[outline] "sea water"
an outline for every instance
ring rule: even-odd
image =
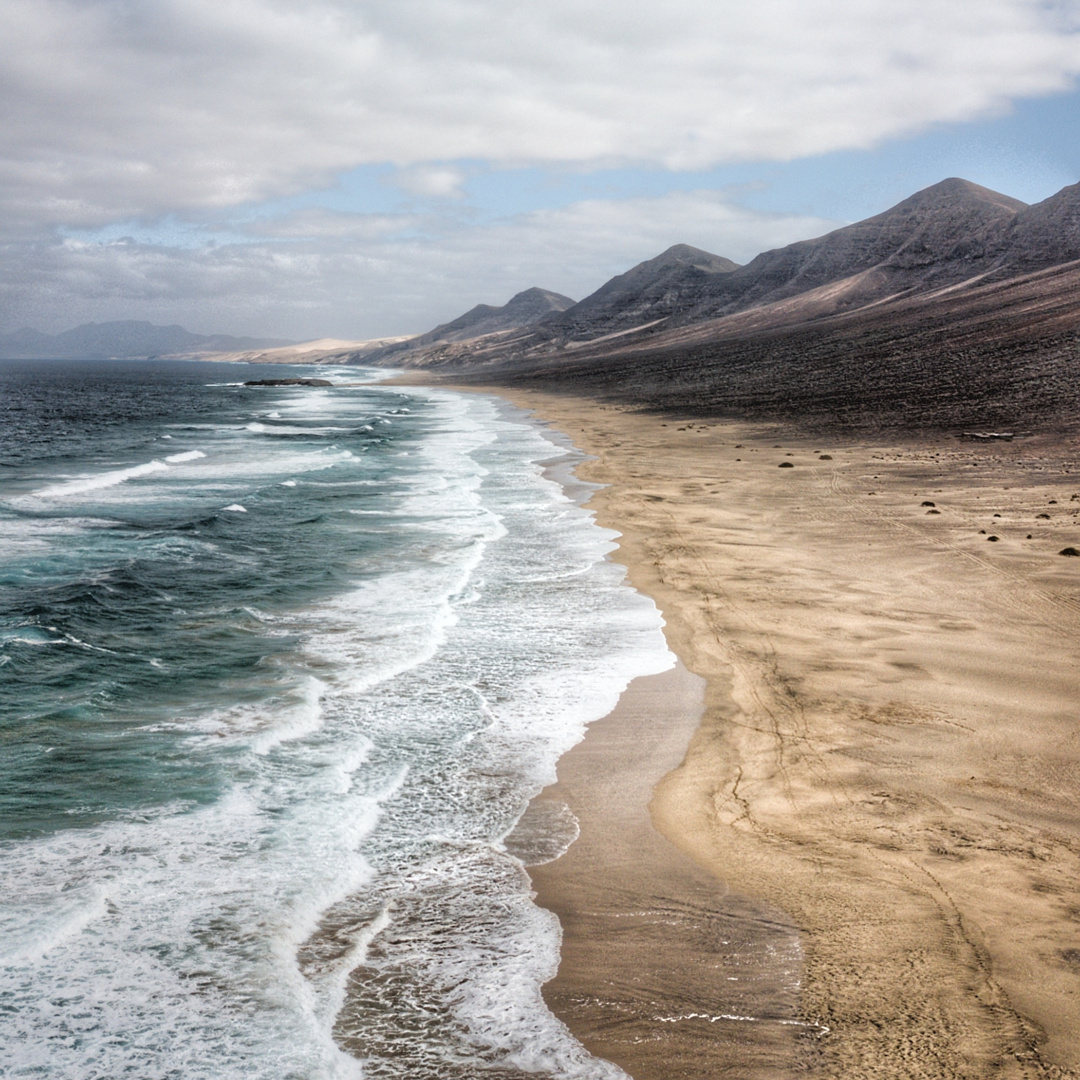
[[[558,965],[559,923],[532,902],[526,871],[505,842],[532,795],[554,778],[555,763],[634,677],[670,666],[655,607],[625,584],[622,568],[606,558],[614,539],[544,467],[578,457],[516,411],[484,395],[379,385],[375,373],[352,368],[315,372],[347,386],[243,387],[244,379],[312,374],[312,369],[147,362],[0,362],[0,1076],[73,1080],[283,1078],[620,1077],[621,1071],[590,1056],[545,1008],[539,990]],[[573,839],[573,819],[563,814],[539,847],[549,854]]]

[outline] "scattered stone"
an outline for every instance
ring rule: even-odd
[[[924,507],[934,507],[936,504],[932,501],[927,500],[922,502],[921,505]]]
[[[1040,519],[1045,519],[1050,520],[1050,515],[1046,513],[1041,513],[1036,516]]]
[[[832,460],[832,455],[826,454],[821,454],[819,457],[820,460]]]
[[[1057,504],[1057,500],[1055,499],[1050,499],[1048,502],[1049,505],[1053,505]]]
[[[997,542],[999,539],[999,537],[995,535],[989,535],[986,539],[990,542]]]
[[[1070,546],[1061,550],[1058,554],[1065,556],[1071,556],[1075,557],[1080,556],[1080,552],[1074,547]]]
[[[793,463],[787,461],[779,463],[778,468],[794,468]]]
[[[927,515],[940,515],[940,511],[936,509],[932,509],[927,511]]]
[[[1033,538],[1032,534],[1027,534],[1026,539],[1030,539],[1029,540]]]
[[[980,529],[979,532],[979,534],[984,535],[986,535],[986,530],[984,529]]]

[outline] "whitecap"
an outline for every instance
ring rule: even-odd
[[[32,497],[45,499],[74,496],[111,487],[133,479],[159,472],[168,470],[168,466],[162,461],[155,459],[144,464],[94,475],[83,476],[46,487],[32,493]]]
[[[236,503],[223,507],[223,511],[241,513],[247,513],[247,509],[243,506]]]
[[[193,450],[172,455],[165,458],[166,463],[175,464],[196,460],[207,457],[204,452],[197,450]]]

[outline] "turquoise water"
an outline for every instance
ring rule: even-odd
[[[555,762],[633,677],[669,666],[654,606],[624,585],[605,533],[544,468],[577,456],[506,406],[483,396],[379,385],[358,368],[319,373],[352,387],[243,388],[242,380],[295,373],[281,367],[91,362],[0,362],[0,1046],[0,1075],[76,1077],[616,1077],[620,1071],[590,1058],[543,1006],[538,989],[557,964],[558,925],[532,904],[522,865],[502,843],[532,795],[553,778]]]

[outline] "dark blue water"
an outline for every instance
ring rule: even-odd
[[[297,373],[277,366],[61,361],[0,363],[0,965],[0,1075],[76,1077],[423,1077],[620,1075],[592,1058],[547,1014],[538,989],[557,961],[557,926],[532,904],[524,871],[501,841],[587,722],[607,711],[629,678],[668,664],[654,608],[622,584],[622,571],[604,558],[611,541],[543,470],[568,452],[498,402],[475,395],[380,386],[358,368],[327,371],[335,387],[247,388],[243,380]]]

